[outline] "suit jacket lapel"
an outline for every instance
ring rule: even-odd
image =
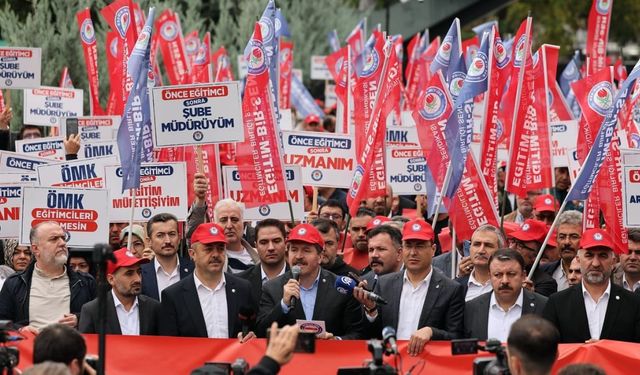
[[[234,280],[227,277],[225,277],[226,282],[225,287],[226,296],[227,302],[228,324],[229,336],[233,337],[235,330],[235,325],[238,320],[238,314],[239,310],[236,286]]]
[[[525,290],[523,290],[523,298],[522,315],[535,313],[536,307],[536,303],[534,294],[529,292]]]
[[[328,297],[330,285],[328,285],[327,279],[325,271],[321,269],[318,282],[318,287],[314,304],[314,312],[312,316],[312,320],[323,320],[318,317],[324,317],[328,314],[324,314],[324,310],[329,301]]]
[[[571,317],[574,323],[573,326],[585,337],[589,338],[591,337],[589,328],[589,324],[587,316],[586,309],[584,302],[584,298],[582,290],[582,286],[578,286],[574,288],[572,298],[572,303],[577,309],[577,316]]]
[[[148,287],[149,287],[148,292],[148,296],[157,300],[159,302],[160,298],[157,281],[157,276],[155,272],[155,261],[150,261],[150,267],[143,268],[143,280],[147,279]]]
[[[619,291],[613,284],[611,288],[603,325],[600,336],[601,339],[607,338],[611,330],[616,323],[617,317],[620,311],[621,299]]]
[[[426,297],[424,302],[422,311],[419,322],[419,327],[422,327],[426,325],[426,321],[434,305],[438,298],[441,291],[441,285],[442,278],[440,273],[436,269],[432,268],[432,275]]]
[[[184,308],[188,310],[192,317],[192,321],[198,333],[200,333],[203,337],[207,337],[208,335],[200,302],[195,285],[194,277],[193,274],[188,277],[188,281],[183,284],[183,290]]]
[[[488,328],[489,310],[491,307],[490,303],[491,299],[491,294],[489,294],[487,298],[483,297],[481,298],[485,298],[479,311],[474,311],[476,322],[477,322],[476,327],[480,327],[480,331],[484,334],[484,339],[488,339]]]
[[[392,306],[394,312],[392,315],[392,320],[389,324],[393,327],[398,327],[399,316],[400,302],[402,293],[404,272],[401,271],[396,273],[390,283],[391,284],[388,289],[390,294],[390,298],[389,305]]]
[[[108,308],[107,317],[107,327],[105,327],[107,332],[112,332],[116,334],[121,334],[121,329],[115,305],[115,301],[111,291],[107,292],[107,304]]]
[[[138,296],[138,305],[139,325],[140,335],[144,335],[151,330],[149,326],[151,322],[146,317],[146,311],[147,305],[143,299]]]

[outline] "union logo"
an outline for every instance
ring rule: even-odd
[[[129,27],[131,22],[131,19],[128,6],[120,7],[116,12],[115,17],[115,24],[116,28],[120,35],[123,39],[125,38]]]
[[[525,43],[526,37],[524,34],[518,41],[516,45],[514,63],[513,61],[514,66],[518,67],[521,65],[524,58],[525,52]]]
[[[488,72],[487,65],[488,59],[485,53],[481,51],[478,51],[470,66],[468,71],[467,78],[470,82],[479,82],[484,80],[487,78]]]
[[[90,44],[94,43],[96,39],[95,38],[95,31],[93,27],[92,20],[88,19],[84,21],[83,22],[81,26],[81,38],[85,43]]]
[[[449,63],[452,50],[452,42],[453,38],[450,36],[446,36],[443,41],[442,44],[438,50],[437,54],[435,58],[436,62],[442,65],[448,65]]]
[[[259,212],[262,216],[266,216],[269,215],[271,210],[269,206],[267,205],[263,205],[259,207]]]
[[[379,65],[379,57],[377,51],[373,48],[367,55],[366,60],[361,73],[359,77],[368,77],[372,75],[377,69]]]
[[[364,168],[360,165],[358,165],[354,171],[354,175],[353,175],[350,193],[351,198],[355,198],[356,195],[362,180],[364,173]]]
[[[259,41],[254,39],[250,42],[252,43],[251,51],[247,59],[247,65],[249,74],[257,75],[263,73],[267,68],[265,53],[263,49],[263,44]]]
[[[172,21],[170,21],[163,24],[160,30],[160,35],[167,41],[173,41],[178,35],[178,27],[176,23]]]
[[[418,223],[414,223],[412,226],[412,231],[417,232],[421,230],[421,225]]]
[[[494,55],[497,67],[501,69],[505,67],[509,61],[509,57],[506,49],[500,38],[496,38],[496,43],[494,49]]]
[[[260,19],[259,23],[262,36],[263,43],[268,44],[273,39],[274,35],[274,27],[271,20],[268,18],[264,17]]]
[[[298,231],[298,235],[302,235],[301,236],[306,234],[306,229],[304,228],[300,228]]]
[[[190,54],[195,54],[199,47],[199,40],[195,37],[190,37],[186,39],[185,44],[185,50],[187,54],[192,55]]]
[[[453,98],[453,99],[457,98],[461,91],[464,83],[465,78],[465,74],[461,72],[455,72],[452,76],[451,80],[449,84],[449,89],[450,93]]]
[[[218,235],[219,231],[216,227],[215,228],[214,226],[209,229],[210,234],[216,236],[214,235]]]
[[[592,87],[588,95],[588,103],[589,107],[602,116],[605,116],[612,107],[613,103],[612,87],[610,82],[600,82]]]
[[[445,93],[440,89],[436,87],[429,87],[425,93],[423,102],[422,107],[419,112],[421,116],[426,120],[432,120],[441,116],[445,112],[447,104]]]
[[[594,240],[601,241],[603,238],[602,234],[600,233],[595,233],[593,236]]]
[[[596,10],[599,14],[604,15],[605,15],[609,12],[612,2],[611,0],[598,0],[596,3]]]

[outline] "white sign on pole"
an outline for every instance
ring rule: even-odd
[[[177,181],[187,181],[186,165],[183,161],[178,163],[143,163],[140,170],[140,188],[136,189],[136,194],[134,216],[134,221],[146,221],[152,216],[159,213],[170,213],[176,216],[179,221],[185,221],[188,209],[187,185]],[[121,194],[122,182],[122,170],[120,166],[106,166],[105,170],[106,180],[106,188],[110,191],[109,218],[110,222],[126,222],[130,220],[132,201],[132,194],[130,189]]]
[[[78,159],[89,159],[98,157],[113,156],[116,158],[116,162],[119,163],[119,153],[117,141],[113,140],[107,140],[103,141],[92,141],[85,143],[81,143],[80,149],[78,153]]]
[[[633,149],[622,149],[620,150],[621,154],[621,164],[624,165],[640,164],[640,149],[635,149],[631,148]]]
[[[553,167],[568,167],[568,158],[567,153],[569,149],[576,148],[577,136],[577,121],[570,121],[554,122],[550,123],[551,137],[551,146],[553,161]]]
[[[636,164],[632,165],[624,165],[622,173],[623,173],[622,179],[623,189],[622,193],[624,201],[623,210],[623,222],[625,227],[630,228],[640,228],[640,164]]]
[[[388,126],[386,130],[386,145],[392,147],[421,147],[419,140],[417,131],[415,126]]]
[[[426,182],[426,161],[421,148],[386,148],[386,161],[387,181],[392,187],[394,194],[399,195],[405,194],[410,195],[427,193]]]
[[[293,115],[291,109],[285,109],[279,108],[279,112],[281,116],[279,123],[280,130],[282,131],[289,130],[293,130],[294,128],[293,119]]]
[[[284,164],[301,166],[302,170],[302,180],[305,185],[325,187],[349,188],[355,162],[355,145],[352,135],[344,135],[298,131],[287,131],[283,133]]]
[[[567,149],[567,156],[569,172],[571,183],[573,184],[578,175],[581,166],[577,155],[577,148]]]
[[[50,137],[46,138],[43,138],[20,140],[15,141],[16,152],[21,154],[56,160],[65,160],[65,151],[62,137]]]
[[[53,162],[49,159],[25,155],[7,151],[0,151],[0,172],[5,173],[16,173],[35,172],[38,165],[46,164]]]
[[[295,220],[300,220],[304,219],[304,192],[300,167],[288,165],[285,167],[286,185],[290,195]],[[268,218],[290,221],[291,217],[288,202],[279,203],[244,209],[244,220],[262,220]],[[223,176],[225,197],[233,199],[238,202],[243,203],[245,198],[250,194],[258,194],[257,190],[243,190],[241,184],[237,167],[233,166],[223,166],[222,169]]]
[[[13,47],[0,47],[0,88],[19,89],[33,88],[41,86],[41,48]]]
[[[36,172],[12,173],[11,172],[7,173],[2,172],[2,183],[8,183],[12,184],[19,183],[32,183],[35,185],[39,185],[38,181],[38,177]]]
[[[112,156],[110,157],[105,157],[89,159],[81,159],[70,161],[58,162],[40,166],[37,169],[40,186],[63,187],[105,188],[105,167],[109,165],[113,165],[117,164],[116,158]]]
[[[154,145],[158,147],[236,142],[244,141],[243,115],[238,81],[229,82],[160,87],[152,89],[151,102]]]
[[[24,90],[24,108],[23,116],[25,124],[45,126],[58,126],[59,117],[73,117],[82,116],[83,112],[83,90],[77,89],[70,89],[54,87],[40,87]]]
[[[121,116],[87,116],[85,117],[79,117],[61,118],[59,122],[60,128],[60,134],[64,136],[69,133],[66,127],[77,127],[82,142],[89,141],[115,140],[121,120]]]
[[[68,247],[92,248],[94,244],[108,238],[109,225],[108,216],[108,208],[109,194],[107,190],[98,189],[57,188],[43,187],[23,187],[22,200],[22,212],[19,243],[24,244],[29,244],[29,233],[31,228],[40,223],[48,221],[57,221],[69,234]]]
[[[310,78],[313,80],[332,80],[333,78],[326,63],[326,56],[321,56],[315,55],[311,56],[311,60],[310,67],[311,67],[310,74]]]
[[[32,184],[0,184],[0,238],[18,238],[20,231],[20,218],[22,210],[22,188],[25,186],[32,186]]]

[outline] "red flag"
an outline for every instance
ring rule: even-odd
[[[165,66],[170,85],[176,85],[189,83],[189,71],[184,48],[184,42],[182,32],[177,14],[166,8],[159,16],[155,23],[155,28],[159,35],[158,42]]]
[[[281,38],[280,43],[279,59],[280,57],[279,68],[279,102],[280,108],[287,109],[291,108],[291,81],[293,66],[293,49],[294,45],[292,41],[286,41]]]
[[[407,46],[407,55],[409,56],[406,67],[405,72],[405,82],[409,82],[410,79],[413,74],[414,66],[418,59],[419,45],[421,37],[419,32],[414,35],[414,36],[409,42]]]
[[[569,108],[565,98],[560,89],[559,85],[556,80],[559,46],[544,44],[547,62],[546,65],[546,78],[548,86],[548,91],[549,121],[553,122],[560,121],[568,121],[573,119],[573,115]]]
[[[193,30],[193,31],[187,34],[184,38],[184,49],[188,66],[193,66],[194,60],[200,46],[199,34],[197,30]]]
[[[348,55],[349,47],[345,46],[326,57],[326,63],[333,78],[335,83],[335,93],[341,109],[342,116],[336,127],[336,132],[346,134],[349,132],[348,125],[348,110],[349,106],[348,95],[348,83],[347,79],[349,72],[349,62]]]
[[[97,44],[92,20],[91,20],[89,7],[77,13],[76,17],[79,28],[85,62],[88,78],[90,101],[90,115],[101,115],[105,113],[100,104],[99,97],[99,86],[98,57]],[[107,57],[109,60],[110,51],[107,47]]]
[[[134,20],[136,35],[140,35],[139,34],[142,30],[145,24],[146,19],[144,14],[139,4],[130,0],[129,1],[129,6],[134,16]],[[137,36],[136,39],[137,41]]]
[[[115,83],[110,85],[110,91],[106,111],[107,114],[112,115],[121,114],[124,109],[121,100],[118,100],[118,95],[121,93],[116,84],[121,82],[122,68],[121,62],[122,46],[122,39],[120,39],[116,31],[110,31],[106,33],[107,57],[107,64],[110,75],[110,81]]]
[[[623,81],[626,80],[628,75],[627,70],[625,66],[621,57],[619,56],[616,61],[614,65],[614,77],[617,82],[618,80],[618,85],[620,86]]]
[[[614,133],[611,144],[603,166],[597,178],[597,183],[599,194],[599,200],[600,206],[606,225],[606,229],[613,239],[617,252],[626,252],[628,241],[627,231],[624,225],[623,219],[623,215],[622,178],[622,173],[620,149],[620,141],[617,134],[617,129],[614,129]]]
[[[440,37],[436,37],[430,44],[425,51],[419,58],[415,68],[415,71],[413,75],[412,81],[407,83],[407,88],[406,92],[407,100],[409,102],[409,109],[415,110],[416,108],[420,108],[421,104],[418,99],[421,92],[426,88],[429,81],[432,78],[430,66],[435,57],[440,46]]]
[[[285,202],[289,199],[285,181],[282,157],[280,153],[279,136],[276,126],[274,109],[269,87],[269,75],[265,52],[263,48],[260,24],[256,22],[252,40],[250,40],[249,56],[247,56],[248,71],[243,101],[243,117],[245,137],[245,141],[237,144],[237,154],[238,168],[242,189],[248,191],[257,191],[259,194],[251,194],[251,201],[245,200],[245,205],[249,208],[274,203]]]
[[[213,77],[210,48],[210,33],[206,32],[202,42],[199,44],[198,49],[192,61],[192,83],[200,83],[213,82]]]
[[[613,0],[593,0],[588,19],[587,42],[586,47],[587,55],[590,59],[589,70],[588,74],[590,75],[603,69],[607,66],[606,55],[611,15]]]
[[[233,81],[233,73],[231,69],[230,59],[224,46],[221,46],[212,56],[212,61],[214,66],[215,76],[214,82],[218,82]]]
[[[59,87],[72,89],[75,87],[74,86],[68,71],[68,67],[64,66],[59,83]]]

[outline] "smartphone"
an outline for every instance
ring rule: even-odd
[[[299,332],[297,339],[296,345],[294,351],[296,353],[315,353],[315,345],[316,337],[315,333],[309,332]],[[267,346],[270,339],[270,329],[267,332]]]
[[[464,241],[463,242],[463,256],[465,257],[469,257],[470,255],[470,241],[466,240]]]
[[[76,118],[67,118],[66,121],[66,132],[65,137],[70,137],[68,136],[72,134],[77,135],[78,133],[78,119]]]
[[[452,355],[477,354],[478,350],[478,339],[472,338],[468,339],[455,339],[451,341],[451,351]]]

